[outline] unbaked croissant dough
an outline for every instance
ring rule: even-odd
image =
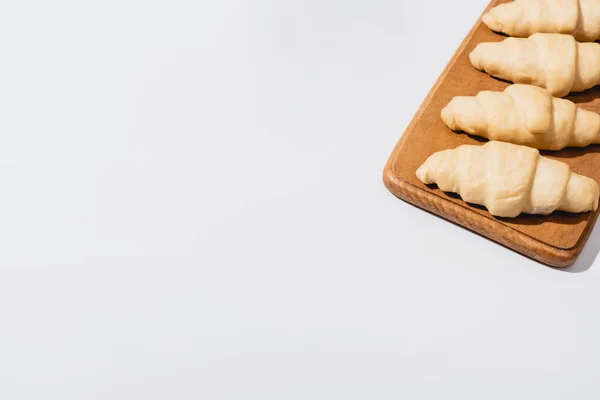
[[[504,92],[483,91],[473,97],[455,97],[441,112],[442,119],[449,128],[490,139],[533,147],[546,150],[559,150],[565,147],[581,147],[600,142],[600,115],[593,112],[580,109],[571,101],[552,97],[549,92],[536,86],[516,84],[506,88]]]
[[[545,88],[553,95],[559,97],[566,96],[570,91],[579,92],[590,88],[600,83],[600,43],[578,43],[572,36],[557,34],[545,34],[537,33],[527,38],[508,38],[501,42],[480,43],[470,55],[470,60],[473,66],[488,73],[493,76],[517,83],[531,84]]]
[[[434,154],[417,170],[416,175],[425,184],[436,183],[441,190],[460,194],[464,201],[485,206],[492,215],[503,217],[515,217],[522,213],[537,214],[549,214],[556,210],[577,213],[596,210],[598,206],[599,188],[595,180],[571,172],[567,164],[540,156],[539,151],[533,148],[495,141],[491,141],[482,146],[463,145],[455,149],[441,151]]]
[[[573,35],[576,40],[583,42],[592,42],[600,39],[600,1],[596,0],[517,0],[509,3],[498,5],[483,15],[482,20],[491,30],[504,33],[510,36],[527,37],[534,33],[560,33]]]

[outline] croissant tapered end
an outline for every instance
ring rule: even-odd
[[[474,50],[470,53],[469,58],[471,63],[476,69],[487,72],[491,74],[497,73],[500,68],[505,69],[504,65],[507,60],[502,51],[502,42],[485,42],[477,45]],[[494,72],[488,71],[491,67]]]
[[[592,211],[596,211],[598,208],[600,189],[597,183],[592,179],[572,173],[566,189],[566,193],[563,199],[563,202],[559,209],[566,212],[577,213]]]
[[[484,70],[484,69],[481,64],[481,62],[484,58],[485,53],[486,53],[485,49],[485,45],[487,45],[487,43],[479,43],[475,48],[469,55],[469,59],[472,66],[479,70]]]
[[[441,114],[440,113],[441,118],[445,124],[447,126],[452,130],[456,130],[457,126],[456,122],[454,118],[454,113],[452,107],[452,102],[442,109]]]
[[[446,159],[446,155],[448,152],[448,150],[435,153],[427,159],[425,163],[416,171],[416,176],[425,184],[431,184],[436,183],[436,172],[439,167],[443,167]]]
[[[511,22],[514,18],[515,10],[517,10],[519,5],[515,2],[511,3],[503,4],[494,8],[488,12],[483,15],[482,20],[490,29],[496,32],[507,33],[509,32],[505,32],[505,27],[511,24]]]
[[[515,47],[516,42],[523,39],[510,38],[510,37],[500,42],[487,42],[479,43],[469,55],[470,63],[477,69],[486,72],[491,75],[501,79],[509,80],[513,80],[515,75],[514,71],[518,71],[521,67],[519,64],[521,57],[515,57],[518,53],[520,49]]]
[[[429,179],[427,174],[428,170],[428,167],[424,164],[416,171],[416,175],[420,181],[421,181],[425,184],[429,184],[432,183]]]
[[[453,98],[449,104],[441,111],[441,119],[452,131],[463,131],[470,134],[480,134],[480,131],[487,129],[487,122],[485,119],[485,110],[482,109],[474,97],[462,96],[458,96]]]
[[[500,22],[490,13],[488,13],[490,12],[486,13],[482,16],[482,20],[487,27],[496,32],[502,32],[502,26]]]
[[[435,178],[429,175],[429,171],[431,171],[431,165],[434,165],[438,163],[432,161],[435,155],[440,153],[436,153],[429,157],[424,164],[420,166],[416,173],[417,177],[422,182],[427,185],[432,184],[430,183],[435,183]]]
[[[517,1],[512,2],[499,5],[493,8],[488,12],[483,15],[482,20],[490,29],[496,32],[504,33],[511,36],[524,37],[529,36],[530,32],[530,21],[527,20],[527,14],[523,9],[523,4]]]

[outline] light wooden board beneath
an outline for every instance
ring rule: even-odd
[[[455,133],[445,126],[440,117],[441,110],[455,96],[472,96],[483,90],[504,90],[508,83],[495,79],[471,66],[468,55],[479,42],[502,41],[505,37],[492,32],[482,22],[478,21],[436,83],[400,140],[389,159],[384,172],[384,183],[393,194],[404,200],[463,226],[530,257],[550,265],[564,267],[574,262],[581,252],[590,235],[598,216],[598,211],[593,213],[571,214],[556,212],[549,216],[522,215],[514,219],[496,218],[483,208],[467,204],[457,196],[443,192],[436,187],[423,185],[414,174],[417,169],[431,154],[444,149],[453,148],[463,144],[479,144],[482,140],[463,134]],[[579,149],[567,149],[557,152],[541,152],[546,156],[568,163],[574,172],[591,177],[600,183],[600,145]],[[600,113],[600,87],[582,93],[569,96],[579,107]],[[509,0],[494,0],[487,9],[504,2]]]

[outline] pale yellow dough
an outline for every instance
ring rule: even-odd
[[[517,0],[516,1],[499,5],[484,14],[482,20],[492,30],[516,37],[527,37],[535,33],[559,33],[573,35],[579,42],[592,42],[600,39],[600,0]]]
[[[515,217],[522,213],[535,214],[549,214],[556,210],[577,213],[596,210],[598,206],[599,188],[595,180],[571,172],[570,167],[564,163],[540,156],[539,151],[533,148],[495,141],[491,141],[481,146],[464,145],[454,149],[441,151],[434,154],[417,170],[416,175],[425,184],[437,184],[442,191],[459,193],[464,201],[485,206],[492,215],[503,217]]]
[[[441,112],[441,118],[450,129],[460,131],[494,140],[523,145],[546,150],[558,150],[568,147],[581,147],[600,143],[600,114],[577,108],[573,102],[554,97],[544,89],[529,85],[516,84],[510,86],[503,92],[483,91],[473,97],[456,96]]]
[[[485,71],[491,75],[511,82],[529,84],[545,88],[553,95],[559,97],[565,96],[570,92],[580,92],[590,88],[600,83],[600,43],[578,43],[572,36],[559,34],[547,34],[537,33],[527,38],[507,38],[501,42],[480,43],[470,55],[470,61],[475,68]]]

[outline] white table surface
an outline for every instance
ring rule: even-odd
[[[0,148],[0,399],[147,399],[462,399],[600,399],[600,232],[596,229],[578,264],[566,271],[548,268],[396,199],[383,187],[381,175],[386,159],[432,85],[488,2],[479,0],[425,2],[412,0],[194,1],[152,0],[56,1],[4,1],[0,18],[0,129],[2,140]]]

